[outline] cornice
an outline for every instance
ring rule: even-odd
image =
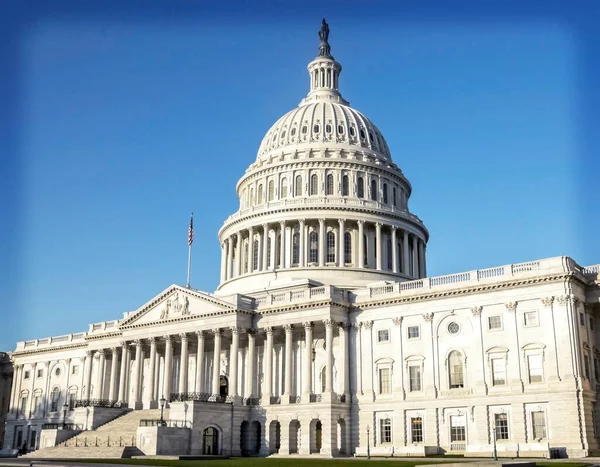
[[[15,351],[13,352],[13,356],[16,357],[37,354],[48,352],[54,352],[66,350],[70,350],[80,348],[85,348],[88,346],[87,342],[83,343],[71,344],[62,346],[52,347],[38,348],[29,350]]]
[[[334,301],[335,300],[323,300],[321,301],[317,301],[306,303],[291,304],[287,306],[275,306],[257,310],[257,314],[264,315],[268,315],[275,314],[283,312],[296,311],[300,310],[309,309],[319,308],[325,306],[335,306],[346,309],[350,309],[352,304],[346,304]]]
[[[84,339],[87,341],[101,340],[102,339],[114,337],[123,335],[122,334],[122,332],[118,331],[114,332],[112,332],[99,334],[95,335],[91,334],[92,335],[87,335]]]
[[[222,316],[234,314],[253,315],[257,313],[253,310],[231,309],[229,310],[221,310],[221,311],[203,314],[193,314],[166,319],[144,323],[124,325],[120,326],[121,329],[125,330],[156,326],[197,320],[200,319],[204,319],[217,316]]]

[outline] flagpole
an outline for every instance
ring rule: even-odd
[[[188,255],[187,278],[187,288],[190,288],[191,268],[191,256],[193,240],[193,212],[191,215],[189,231],[188,232]]]

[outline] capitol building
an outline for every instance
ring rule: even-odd
[[[84,456],[100,450],[124,453],[242,456],[420,456],[444,453],[491,457],[494,451],[504,457],[586,456],[599,448],[600,422],[597,398],[600,387],[600,353],[596,315],[600,310],[599,265],[584,267],[565,256],[431,277],[427,276],[427,245],[430,234],[421,218],[410,210],[411,184],[395,161],[382,133],[368,117],[352,107],[340,91],[341,64],[332,57],[327,23],[323,20],[317,57],[308,64],[308,95],[274,123],[263,138],[256,156],[236,185],[240,208],[228,217],[218,233],[221,250],[220,284],[214,293],[172,284],[135,310],[92,325],[81,332],[19,342],[10,354],[14,370],[4,437],[4,450],[28,447],[31,456]]]

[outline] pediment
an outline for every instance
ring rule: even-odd
[[[202,316],[211,315],[236,310],[234,305],[204,292],[173,285],[131,314],[119,324],[119,328],[134,327],[180,321]]]

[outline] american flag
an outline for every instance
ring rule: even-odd
[[[189,226],[188,233],[188,246],[191,246],[193,242],[194,238],[193,225],[193,213],[192,213]]]

